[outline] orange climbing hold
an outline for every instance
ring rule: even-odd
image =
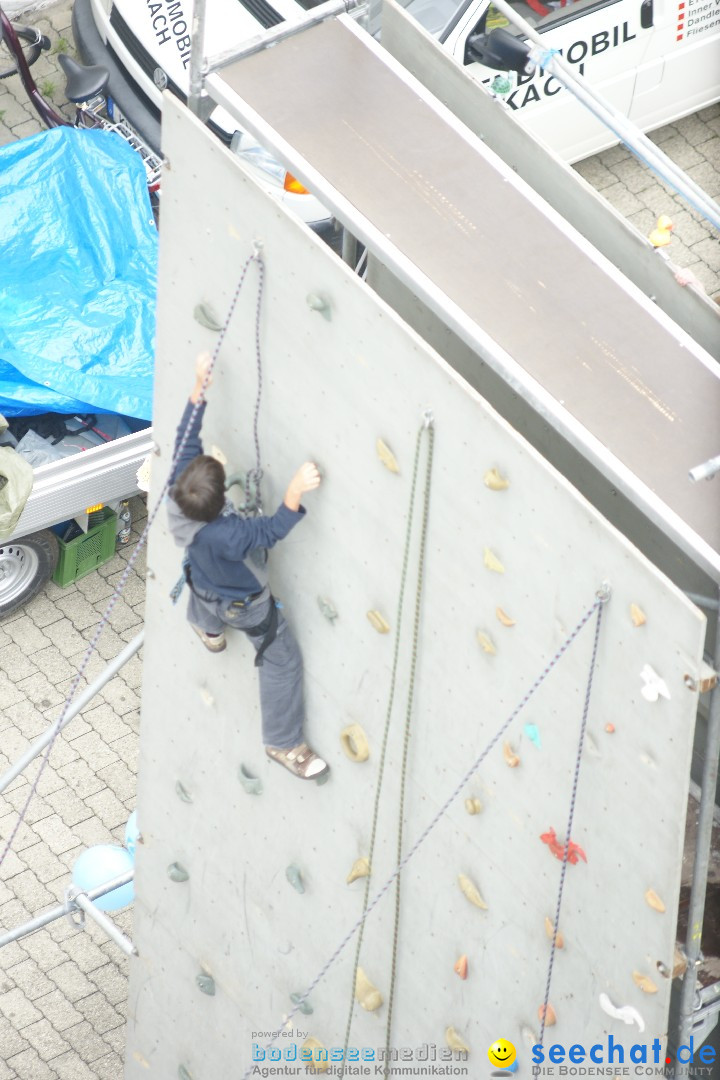
[[[468,969],[468,961],[467,956],[463,954],[457,961],[454,966],[454,970],[459,976],[463,980],[467,979]]]

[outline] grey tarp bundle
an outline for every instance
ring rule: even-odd
[[[0,446],[0,541],[9,536],[12,532],[22,512],[32,489],[34,476],[32,467],[10,446]],[[7,429],[7,423],[5,417],[0,414],[0,435]]]

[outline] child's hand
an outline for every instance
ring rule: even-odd
[[[300,468],[295,475],[291,483],[294,489],[300,494],[316,489],[322,480],[317,466],[311,462],[306,462]]]
[[[209,369],[212,363],[212,355],[208,352],[201,352],[196,359],[196,380],[200,385],[204,384]],[[212,381],[212,375],[207,383],[208,387]]]

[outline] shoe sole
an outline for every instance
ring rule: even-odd
[[[223,638],[222,644],[217,645],[217,646],[209,644],[207,642],[203,637],[201,632],[195,627],[193,625],[192,628],[205,648],[212,653],[218,653],[223,651],[226,649],[227,645],[226,639]]]

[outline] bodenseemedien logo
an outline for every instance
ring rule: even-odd
[[[536,1074],[567,1076],[616,1075],[621,1071],[625,1075],[662,1075],[671,1060],[663,1051],[659,1037],[649,1043],[635,1043],[630,1046],[625,1046],[610,1035],[604,1043],[598,1042],[588,1046],[577,1043],[568,1046],[556,1042],[547,1048],[539,1044],[534,1045],[531,1052]],[[711,1067],[716,1060],[717,1052],[711,1045],[701,1046],[695,1051],[694,1040],[691,1036],[688,1045],[681,1045],[674,1056],[678,1062],[695,1066],[696,1075],[710,1074],[710,1068],[703,1070],[703,1066]],[[619,1071],[618,1066],[626,1066]]]

